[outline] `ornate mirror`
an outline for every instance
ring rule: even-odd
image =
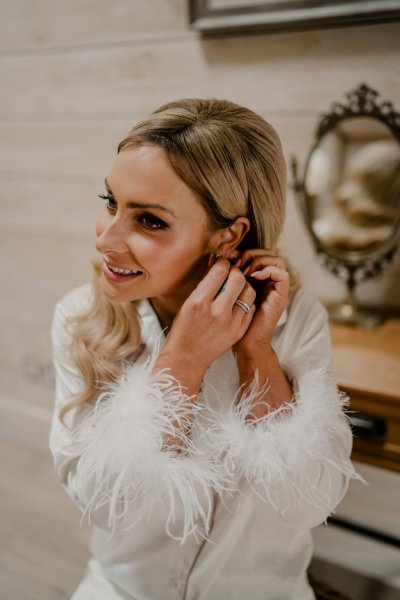
[[[331,309],[331,319],[338,321],[372,328],[382,320],[382,316],[375,312],[362,310],[356,305],[355,290],[357,284],[378,275],[394,255],[400,240],[400,114],[396,112],[390,102],[379,102],[379,93],[364,85],[360,87],[347,95],[348,103],[334,103],[331,112],[322,116],[317,126],[315,142],[308,157],[302,180],[298,176],[297,162],[292,160],[294,187],[305,223],[316,250],[323,258],[326,267],[335,275],[345,281],[347,288],[347,296],[343,303]]]

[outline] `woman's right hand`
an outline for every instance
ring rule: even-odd
[[[185,394],[189,397],[188,402],[195,404],[200,389],[203,376],[208,366],[237,342],[246,332],[253,317],[254,309],[247,313],[234,302],[238,299],[253,307],[256,294],[239,269],[233,266],[225,259],[218,259],[198,285],[183,304],[174,321],[164,347],[158,357],[153,369],[155,373],[165,370],[177,380]],[[188,413],[186,408],[184,418],[177,418],[173,425],[177,433],[164,438],[164,447],[178,451],[185,445],[184,441],[190,433],[193,414]]]
[[[256,294],[254,290],[237,267],[231,265],[227,259],[219,258],[183,304],[174,321],[165,345],[156,363],[156,369],[168,368],[184,387],[188,388],[187,381],[196,382],[195,387],[199,387],[204,373],[210,364],[234,345],[246,332],[252,320],[254,313],[253,307]],[[235,302],[239,299],[253,309],[248,313]]]

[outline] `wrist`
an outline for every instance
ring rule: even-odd
[[[276,356],[275,352],[270,343],[260,343],[256,344],[252,343],[251,347],[245,347],[238,345],[235,350],[237,361],[244,365],[252,363],[254,364],[265,363],[275,358]]]
[[[181,386],[184,392],[188,395],[195,395],[199,392],[203,376],[206,369],[201,366],[192,357],[182,353],[171,352],[168,348],[164,348],[160,353],[154,365],[153,372],[156,373],[165,370],[177,380]]]
[[[277,359],[276,353],[270,345],[261,346],[263,347],[255,348],[253,347],[252,352],[238,352],[236,356],[240,380],[241,384],[253,381],[256,372],[257,370],[259,383],[261,386],[269,379],[270,375],[276,369]]]

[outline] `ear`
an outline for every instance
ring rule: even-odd
[[[232,225],[226,228],[219,229],[212,234],[209,243],[209,251],[223,257],[228,258],[241,242],[250,229],[250,220],[246,217],[238,217]]]

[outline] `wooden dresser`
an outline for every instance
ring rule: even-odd
[[[400,318],[388,318],[384,324],[372,330],[368,330],[331,323],[331,330],[335,371],[340,389],[346,392],[350,398],[349,411],[356,411],[349,414],[354,428],[354,441],[352,458],[358,461],[400,472]]]

